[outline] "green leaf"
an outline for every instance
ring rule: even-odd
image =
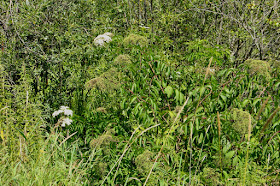
[[[220,96],[225,103],[226,103],[227,97],[225,95],[221,94]]]
[[[246,107],[246,106],[250,101],[251,100],[245,99],[242,103],[242,107]]]
[[[227,153],[226,153],[225,157],[226,155],[226,158],[231,159],[235,153],[235,151],[231,151]]]
[[[236,166],[239,160],[238,156],[235,156],[233,160],[233,161],[232,165],[235,166]]]
[[[200,88],[200,96],[202,96],[205,91],[205,87],[204,86]]]
[[[137,98],[137,96],[136,96],[135,97],[134,96],[130,102],[130,106]]]
[[[22,131],[17,128],[15,129],[19,131],[18,132],[25,138],[26,141],[27,139],[25,135],[24,135]]]
[[[171,86],[167,86],[164,91],[166,93],[168,98],[170,98],[173,93],[173,88]]]

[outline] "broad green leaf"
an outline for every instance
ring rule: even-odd
[[[164,91],[166,93],[168,98],[170,98],[173,93],[173,88],[171,86],[167,86]]]
[[[233,160],[233,161],[232,165],[235,166],[236,166],[239,160],[238,156],[235,156]]]
[[[235,153],[235,151],[231,151],[227,153],[226,153],[225,157],[226,155],[226,158],[231,159]]]

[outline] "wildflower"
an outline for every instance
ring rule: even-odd
[[[68,116],[72,116],[73,115],[73,111],[70,109],[68,108],[70,107],[65,106],[61,106],[59,110],[55,111],[52,115],[54,117],[58,116],[60,113],[64,113],[64,115]]]
[[[248,131],[248,126],[250,123],[250,117],[251,117],[250,113],[242,110],[236,109],[238,108],[233,108],[231,112],[231,116],[232,124],[233,129],[235,130],[242,135],[245,135]]]
[[[113,34],[108,32],[105,33],[101,35],[98,35],[94,40],[94,44],[97,46],[104,46],[105,43],[108,43],[113,40],[110,38],[114,35]]]
[[[113,35],[115,34],[108,32],[107,32],[102,35],[106,35],[110,37],[111,37],[115,36]]]
[[[102,74],[100,76],[90,80],[87,83],[86,81],[85,87],[88,89],[96,88],[102,91],[110,91],[118,89],[120,86],[119,77],[118,77],[120,74],[117,70],[116,68],[112,68]]]
[[[117,140],[114,136],[115,131],[111,129],[109,129],[106,133],[99,136],[95,139],[93,139],[90,143],[90,147],[92,147],[94,149],[98,149],[103,150],[104,154],[107,155],[110,153],[110,144],[113,142],[117,142]]]
[[[106,108],[102,107],[98,107],[96,110],[96,112],[105,113],[107,113]]]
[[[54,112],[52,115],[54,117],[55,117],[61,114],[62,112],[64,115],[65,116],[61,116],[56,125],[60,125],[60,123],[62,127],[64,127],[67,125],[65,124],[70,125],[72,122],[73,121],[66,116],[71,116],[73,115],[73,111],[71,109],[70,110],[68,106],[61,106],[59,110],[55,111]]]
[[[67,110],[64,110],[64,115],[68,116],[72,116],[73,115],[73,111],[69,109],[65,109]]]
[[[147,174],[150,170],[152,168],[153,164],[152,160],[151,160],[154,155],[154,153],[153,153],[148,150],[145,151],[141,154],[136,157],[135,162],[135,163],[137,167],[138,172],[143,175]]]
[[[87,82],[86,82],[85,86],[87,89],[91,89],[95,87],[99,87],[98,88],[103,90],[104,88],[105,90],[105,85],[104,80],[105,82],[104,78],[100,77],[99,77],[92,79]]]
[[[54,117],[58,116],[58,115],[64,111],[61,110],[57,110],[59,111],[55,111],[52,115]]]
[[[72,120],[68,118],[64,118],[63,117],[61,126],[64,127],[65,127],[65,124],[70,125],[72,122]]]
[[[67,106],[62,106],[61,105],[60,110],[65,110],[70,108]]]

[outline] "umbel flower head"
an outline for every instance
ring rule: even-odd
[[[130,34],[130,35],[126,37],[123,41],[123,43],[125,46],[134,45],[139,45],[140,47],[144,47],[148,45],[148,39],[146,37],[134,34]]]
[[[60,113],[64,113],[65,116],[72,116],[73,115],[73,111],[70,109],[68,108],[70,107],[65,106],[61,106],[59,110],[55,111],[52,115],[54,117],[58,116]]]
[[[70,125],[72,122],[72,120],[67,117],[62,119],[62,123],[61,126],[64,127],[65,127],[65,124]]]
[[[73,115],[73,111],[66,106],[61,106],[59,110],[55,111],[52,115],[54,117],[55,117],[61,114],[62,112],[63,114],[63,116],[61,116],[57,123],[57,125],[62,125],[60,126],[65,127],[67,123],[67,125],[69,125],[73,122],[71,121],[73,120],[69,119],[70,118],[68,117]]]
[[[138,155],[135,160],[135,163],[137,167],[138,172],[142,175],[147,175],[145,174],[149,173],[150,169],[152,168],[153,164],[152,160],[151,160],[154,155],[153,153],[148,150],[145,150],[142,154]]]
[[[248,67],[248,73],[251,75],[257,75],[262,76],[266,79],[269,80],[271,78],[270,73],[270,69],[271,71],[270,65],[269,63],[265,61],[252,59],[249,59],[244,62],[244,65]]]
[[[117,65],[120,65],[125,67],[126,66],[130,64],[131,64],[131,60],[129,55],[125,54],[123,54],[118,56],[114,59],[114,63]]]
[[[242,135],[244,135],[248,133],[248,125],[251,125],[250,120],[251,122],[251,117],[250,113],[242,110],[236,109],[238,108],[233,108],[231,111],[232,126],[234,130],[235,130]]]
[[[98,35],[94,40],[94,44],[97,46],[104,46],[105,43],[108,43],[112,41],[111,36],[112,38],[113,34],[108,32],[105,33],[101,35]]]
[[[114,68],[112,68],[100,75],[100,76],[90,80],[87,83],[86,81],[85,87],[89,90],[95,88],[96,88],[102,91],[109,91],[117,90],[120,86],[120,78],[117,76],[121,75],[116,68],[112,67]]]

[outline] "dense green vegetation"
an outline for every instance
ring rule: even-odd
[[[279,185],[280,175],[280,61],[279,57],[280,35],[279,2],[275,0],[258,1],[224,0],[211,1],[195,0],[190,1],[166,0],[74,0],[35,0],[15,1],[1,0],[0,5],[0,93],[0,185]]]

